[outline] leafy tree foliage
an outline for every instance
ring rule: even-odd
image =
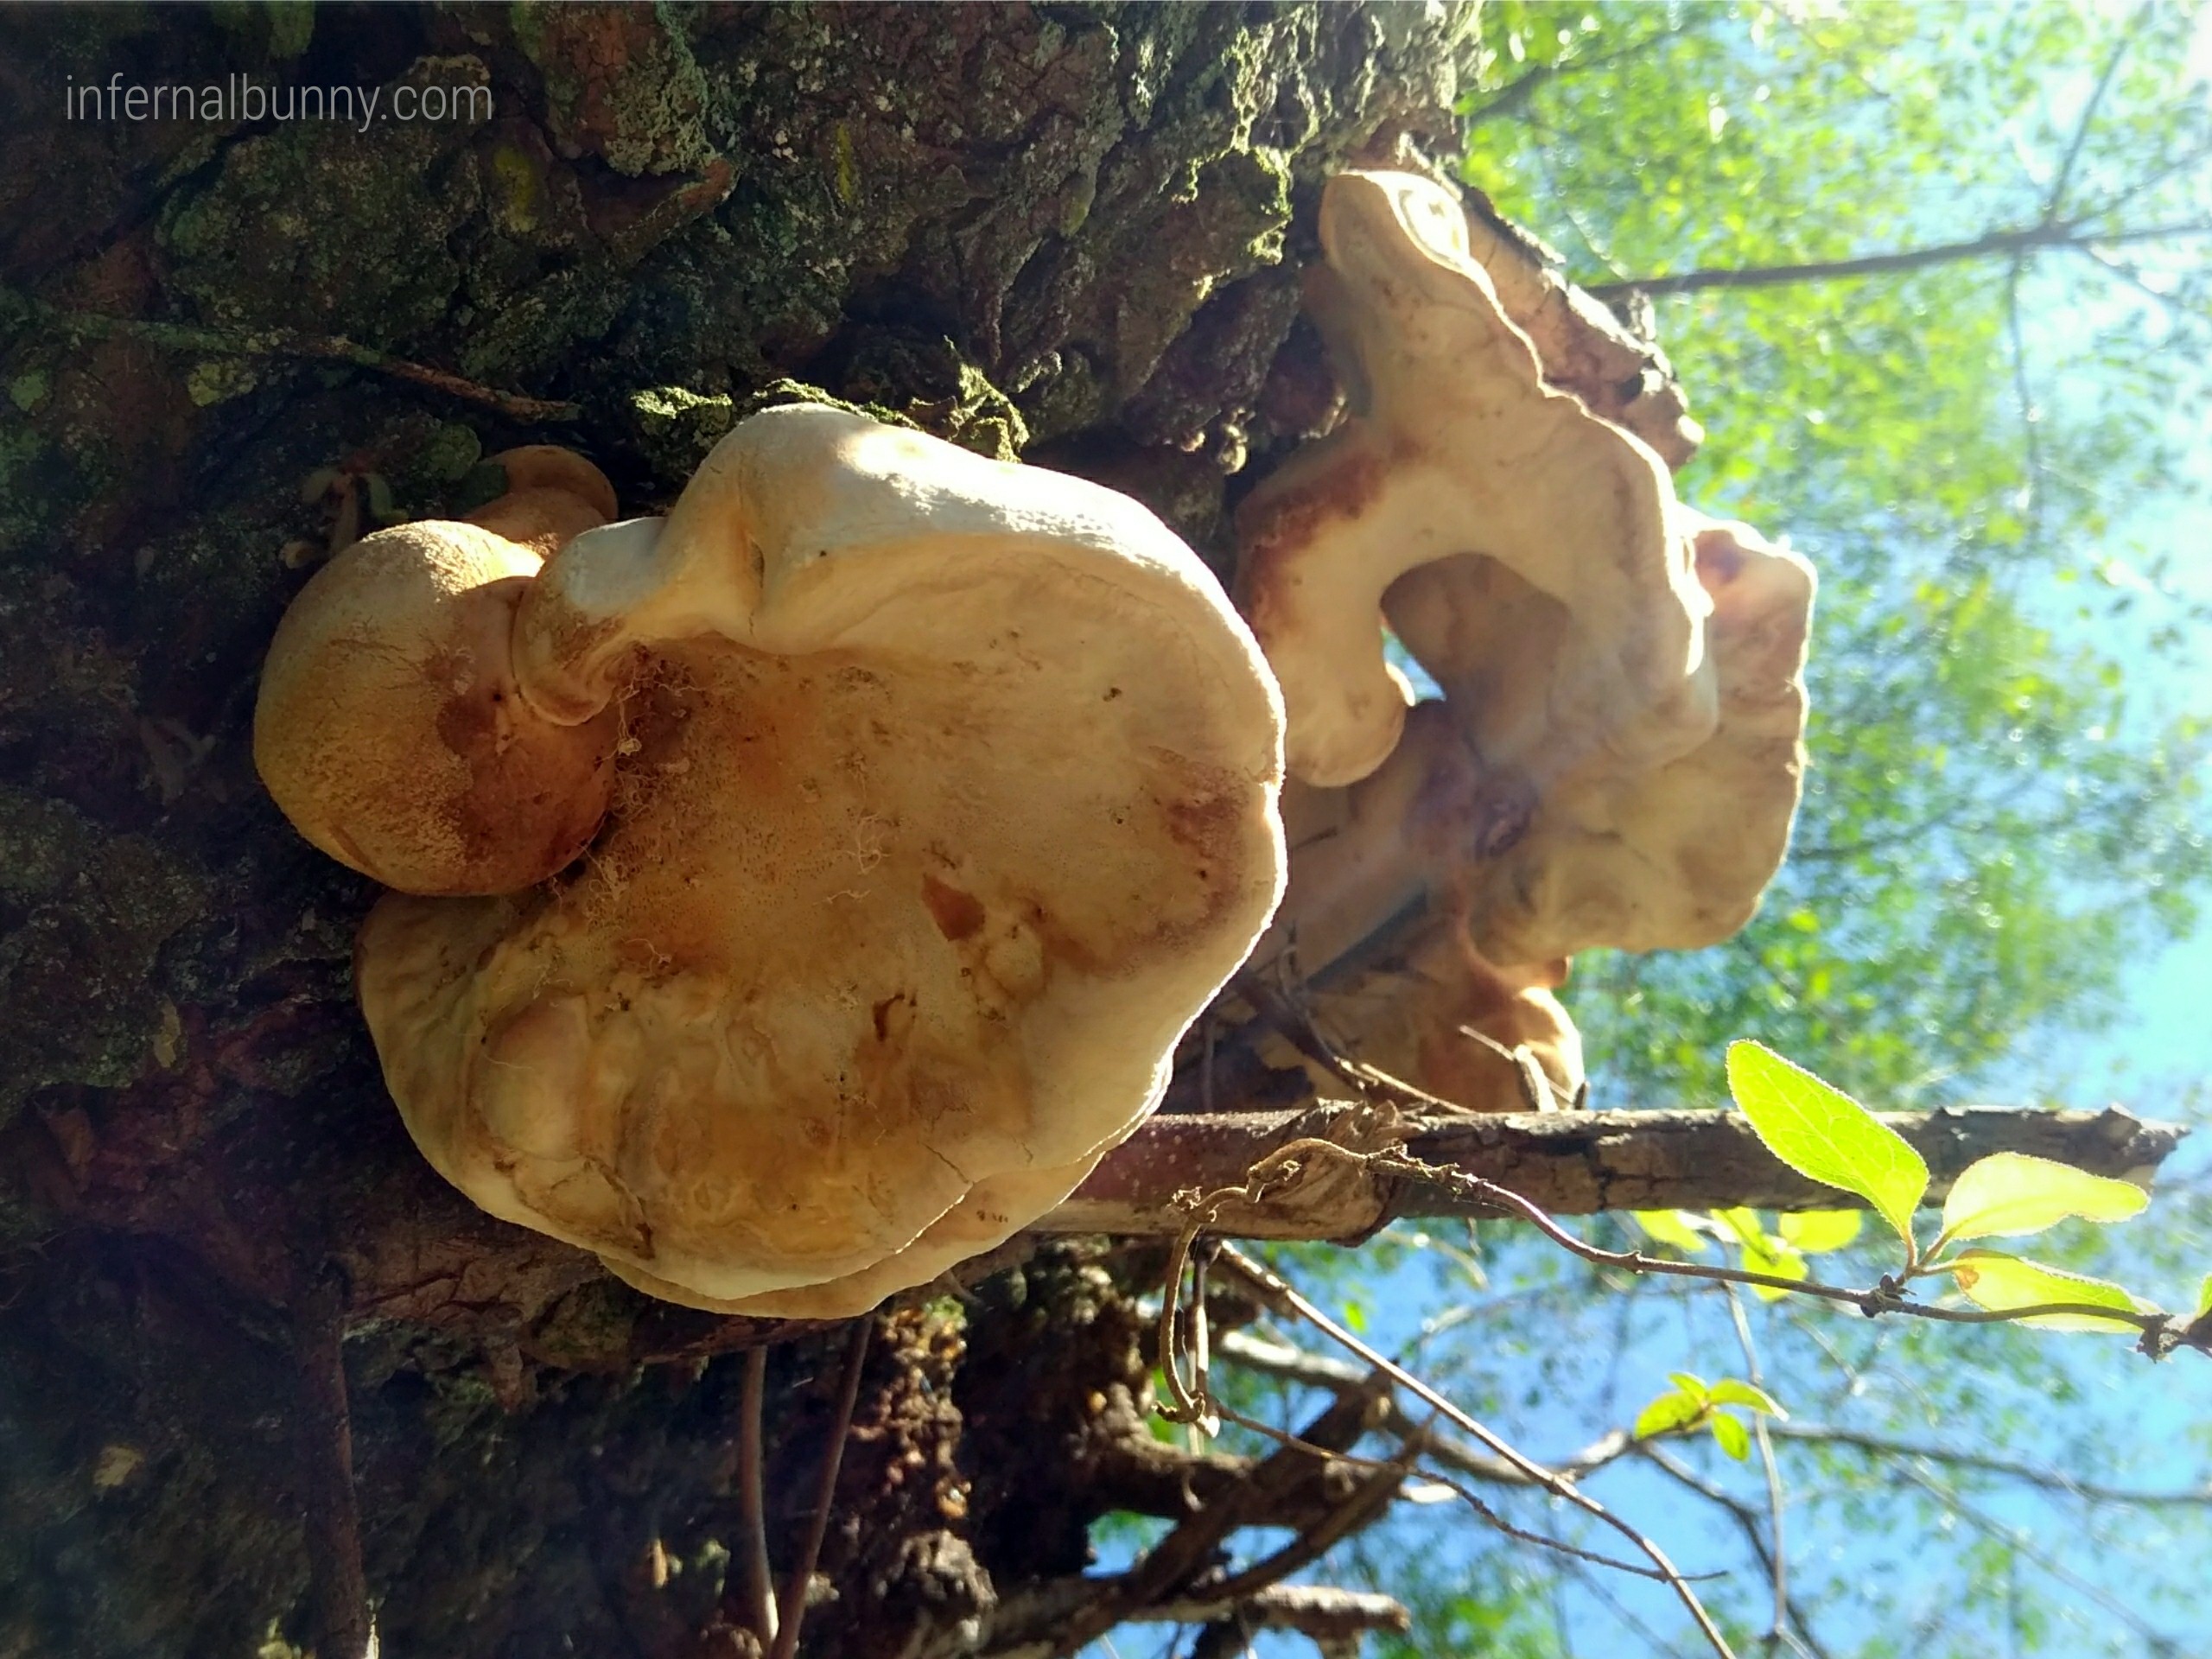
[[[1505,2],[1486,10],[1484,87],[1470,97],[1467,177],[1555,242],[1584,283],[1714,278],[1657,301],[1657,326],[1713,429],[1681,486],[1694,499],[1791,535],[1821,566],[1811,774],[1794,855],[1757,923],[1721,951],[1579,963],[1576,1004],[1618,1101],[1712,1098],[1725,1039],[1751,1030],[1889,1104],[1935,1103],[2108,1014],[2122,964],[2188,926],[2209,872],[2201,783],[2204,726],[2164,695],[2205,613],[2171,582],[2202,524],[2187,473],[2212,388],[2212,121],[2200,6],[2099,12],[2050,3],[1837,9],[1803,5],[1547,6]],[[1930,256],[1874,275],[1834,275],[1827,264],[1891,253]]]
[[[2190,928],[2212,868],[2201,778],[2209,728],[2186,677],[2207,625],[2204,421],[2212,395],[2212,7],[2189,5],[1543,4],[1493,0],[1483,13],[1480,82],[1466,100],[1466,179],[1555,244],[1577,279],[1624,298],[1640,285],[1711,435],[1680,485],[1700,505],[1794,537],[1821,569],[1808,791],[1791,860],[1751,927],[1716,951],[1579,961],[1573,991],[1605,1104],[1716,1103],[1728,1039],[1754,1034],[1877,1106],[1934,1105],[1997,1084],[2017,1094],[2063,1073],[2069,1043],[2112,1016],[2127,963]],[[2191,1356],[2156,1371],[2113,1338],[1863,1320],[1796,1300],[1594,1272],[1516,1226],[1484,1223],[1461,1236],[1400,1230],[1365,1283],[1329,1274],[1332,1294],[1365,1333],[1539,1455],[1556,1460],[1644,1417],[1681,1431],[1603,1462],[1585,1482],[1659,1538],[1685,1568],[1729,1574],[1699,1588],[1741,1652],[1826,1656],[2178,1654],[2202,1627],[2195,1586],[2208,1544],[2206,1380]],[[1418,1615],[1394,1656],[1700,1651],[1662,1587],[1497,1534],[1441,1505],[1403,1508],[1353,1544],[1353,1559]],[[2184,1310],[2209,1250],[2200,1194],[2186,1181],[2120,1243],[2074,1218],[2036,1241],[2042,1261],[2157,1289]],[[1743,1266],[1794,1262],[1835,1284],[1872,1285],[1897,1237],[1872,1222],[1855,1240],[1739,1211],[1676,1242]],[[1506,1491],[1495,1507],[1512,1524],[1595,1552],[1610,1542],[1555,1505]],[[1247,1377],[1244,1405],[1279,1422],[1312,1408],[1310,1392]],[[1589,1236],[1611,1248],[1662,1248],[1626,1217],[1601,1217]],[[1722,1380],[1735,1402],[1772,1395],[1789,1421],[1715,1403]],[[2085,1216],[2111,1195],[2068,1197]]]

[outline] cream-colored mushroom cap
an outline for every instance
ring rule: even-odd
[[[389,886],[421,894],[511,892],[546,878],[574,860],[595,831],[608,803],[615,733],[612,717],[580,724],[550,722],[528,704],[514,682],[510,643],[516,605],[545,556],[575,532],[605,523],[615,509],[612,489],[595,467],[567,450],[539,446],[495,457],[507,470],[507,493],[466,521],[421,521],[380,531],[341,550],[308,582],[283,618],[264,664],[255,715],[255,763],[274,799],[302,834],[327,854]]]
[[[1785,855],[1802,786],[1808,704],[1803,677],[1817,580],[1811,564],[1793,550],[1770,543],[1754,530],[1677,507],[1677,521],[1713,608],[1704,634],[1718,696],[1718,723],[1704,742],[1656,766],[1608,772],[1592,769],[1557,782],[1526,836],[1466,869],[1470,930],[1484,951],[1501,962],[1539,962],[1603,945],[1635,951],[1698,948],[1727,939],[1748,922]],[[1398,613],[1409,645],[1483,615],[1488,595],[1469,590],[1467,570],[1439,566],[1421,605]]]
[[[1497,573],[1499,604],[1520,613],[1489,632],[1477,671],[1495,691],[1484,701],[1485,755],[1509,791],[1528,768],[1554,775],[1601,751],[1618,764],[1650,764],[1683,752],[1710,733],[1715,717],[1711,682],[1697,674],[1706,600],[1669,518],[1673,495],[1664,466],[1645,445],[1544,385],[1535,348],[1505,315],[1489,274],[1469,255],[1465,214],[1442,187],[1413,174],[1344,172],[1324,188],[1319,229],[1328,264],[1313,272],[1308,301],[1347,386],[1352,413],[1335,433],[1294,454],[1249,497],[1237,515],[1240,598],[1284,690],[1291,773],[1314,785],[1347,785],[1374,771],[1398,743],[1409,695],[1383,655],[1384,594],[1405,573],[1455,556],[1478,556]]]
[[[1410,903],[1446,901],[1481,957],[1513,974],[1599,945],[1640,950],[1710,944],[1744,925],[1782,859],[1798,795],[1805,703],[1802,672],[1814,588],[1810,566],[1742,527],[1721,528],[1676,501],[1668,472],[1643,442],[1542,382],[1536,353],[1505,314],[1490,276],[1467,251],[1465,216],[1440,186],[1411,175],[1348,173],[1329,181],[1320,218],[1327,262],[1310,296],[1356,410],[1344,427],[1264,480],[1239,512],[1240,588],[1286,695],[1291,770],[1313,782],[1354,780],[1341,837],[1294,852],[1293,899],[1277,925],[1329,954],[1365,937]],[[1407,711],[1382,657],[1383,620],[1442,691],[1444,706],[1402,745]]]
[[[467,901],[387,897],[365,925],[357,959],[360,995],[394,1096],[430,1161],[488,1211],[594,1249],[631,1283],[671,1300],[758,1313],[852,1313],[996,1243],[1062,1198],[1157,1103],[1176,1039],[1249,950],[1281,893],[1280,702],[1255,642],[1196,556],[1135,502],[1074,478],[985,461],[943,442],[827,408],[794,406],[742,422],[706,461],[666,520],[611,525],[571,540],[523,594],[513,632],[516,681],[532,708],[585,722],[619,705],[625,737],[608,824],[570,880],[526,894]]]

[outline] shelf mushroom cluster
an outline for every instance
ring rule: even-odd
[[[1416,905],[1445,927],[1412,951],[1411,978],[1386,996],[1399,1030],[1389,1054],[1417,1078],[1449,1079],[1470,1106],[1512,1109],[1514,1073],[1486,1044],[1471,1050],[1461,1027],[1536,1053],[1562,1097],[1580,1084],[1579,1043],[1550,990],[1575,952],[1607,945],[1641,952],[1711,944],[1741,928],[1782,860],[1799,794],[1806,705],[1802,674],[1815,587],[1810,564],[1742,524],[1714,522],[1677,501],[1666,466],[1643,441],[1546,383],[1541,360],[1471,249],[1460,206],[1438,185],[1412,174],[1351,172],[1329,181],[1319,214],[1325,261],[1308,295],[1351,406],[1338,429],[1291,457],[1239,509],[1239,596],[1284,690],[1293,795],[1292,894],[1262,956],[1292,947],[1309,976]],[[1421,705],[1386,648],[1385,623],[1442,696]]]
[[[1310,301],[1350,396],[1350,417],[1267,478],[1238,513],[1240,613],[1190,550],[1134,500],[1077,478],[991,461],[826,406],[772,409],[736,426],[662,518],[620,522],[607,480],[565,449],[510,451],[507,494],[467,521],[405,524],[356,542],[308,582],[273,639],[256,715],[255,759],[277,804],[316,847],[390,887],[360,930],[356,984],[391,1094],[429,1161],[487,1211],[585,1247],[641,1291],[713,1310],[795,1318],[849,1315],[996,1244],[1058,1203],[1161,1099],[1179,1040],[1241,963],[1296,951],[1309,982],[1411,914],[1390,974],[1333,993],[1373,1059],[1474,1110],[1522,1108],[1534,1058],[1561,1100],[1581,1084],[1580,1038],[1552,992],[1577,950],[1696,946],[1740,927],[1781,859],[1798,794],[1812,570],[1796,556],[1678,504],[1659,455],[1545,378],[1536,346],[1510,315],[1559,298],[1522,273],[1503,305],[1450,194],[1409,174],[1347,173],[1326,186]],[[1385,647],[1385,622],[1442,696],[1420,704]],[[1695,437],[1678,403],[1644,414],[1668,444]]]
[[[665,518],[612,524],[606,481],[572,457],[529,451],[507,458],[512,491],[471,522],[406,524],[355,543],[304,588],[275,638],[257,714],[257,760],[277,802],[316,845],[391,886],[359,934],[357,987],[393,1096],[429,1162],[488,1211],[593,1249],[618,1276],[664,1299],[730,1312],[809,1318],[854,1313],[994,1245],[1060,1200],[1159,1101],[1179,1034],[1247,954],[1281,895],[1280,702],[1252,638],[1196,556],[1135,501],[1080,480],[997,462],[827,407],[791,407],[753,416],[717,447]]]

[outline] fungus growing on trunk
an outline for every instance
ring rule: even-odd
[[[1747,922],[1784,855],[1802,783],[1806,699],[1802,675],[1815,582],[1808,563],[1740,524],[1723,524],[1676,505],[1671,513],[1707,602],[1697,682],[1711,689],[1715,720],[1700,741],[1662,760],[1630,766],[1607,753],[1563,765],[1540,747],[1529,762],[1500,764],[1511,749],[1488,715],[1482,654],[1512,632],[1516,611],[1497,565],[1469,559],[1439,562],[1411,574],[1390,596],[1391,614],[1410,652],[1441,668],[1445,712],[1458,743],[1440,779],[1435,757],[1410,756],[1427,779],[1422,844],[1444,855],[1431,881],[1449,874],[1468,931],[1483,954],[1499,963],[1541,963],[1601,946],[1638,951],[1702,947],[1729,938]],[[1541,636],[1534,619],[1522,614],[1520,639]]]
[[[1301,971],[1316,974],[1420,906],[1451,935],[1416,944],[1439,1019],[1469,997],[1489,1007],[1496,981],[1520,988],[1493,1023],[1552,1033],[1563,1077],[1572,1031],[1546,992],[1580,950],[1689,948],[1723,939],[1747,921],[1784,852],[1802,779],[1804,655],[1815,584],[1810,565],[1741,525],[1719,525],[1677,502],[1665,464],[1643,442],[1546,382],[1536,349],[1509,317],[1491,275],[1470,251],[1466,217],[1446,190],[1415,175],[1351,172],[1327,183],[1319,219],[1327,264],[1309,275],[1308,302],[1328,342],[1352,411],[1338,431],[1287,460],[1239,509],[1239,595],[1284,689],[1289,771],[1300,780],[1292,895],[1270,942],[1298,940]],[[1409,683],[1385,657],[1385,622],[1444,695],[1408,724]],[[1407,1053],[1442,1056],[1451,1045],[1423,1028]],[[1458,1069],[1439,1058],[1415,1076],[1431,1086]]]
[[[830,1317],[856,1312],[999,1243],[1056,1203],[1157,1103],[1178,1036],[1249,950],[1281,894],[1280,702],[1255,645],[1197,557],[1135,502],[1074,478],[985,461],[945,443],[823,407],[790,407],[742,422],[705,461],[668,517],[592,528],[567,543],[512,604],[512,676],[531,719],[571,733],[619,721],[610,810],[582,866],[528,890],[474,899],[389,894],[367,918],[357,950],[357,987],[394,1096],[429,1161],[487,1211],[594,1249],[620,1277],[665,1299],[744,1313]]]
[[[1403,575],[1439,561],[1473,555],[1497,586],[1483,638],[1451,639],[1451,660],[1421,663],[1451,690],[1453,671],[1470,677],[1486,754],[1503,790],[1516,786],[1506,767],[1555,772],[1589,760],[1632,766],[1672,757],[1710,734],[1715,713],[1709,680],[1697,674],[1705,599],[1671,519],[1674,497],[1664,466],[1647,447],[1544,384],[1534,347],[1505,316],[1488,274],[1469,256],[1465,215],[1442,187],[1414,175],[1351,172],[1332,177],[1324,191],[1319,227],[1328,264],[1313,273],[1307,301],[1348,389],[1351,414],[1337,431],[1294,455],[1255,490],[1237,512],[1240,598],[1285,692],[1290,772],[1316,785],[1345,785],[1373,772],[1395,747],[1410,696],[1383,655],[1384,594]]]
[[[421,521],[382,530],[340,551],[312,577],[282,619],[264,666],[253,730],[255,763],[279,807],[308,840],[336,860],[391,887],[421,893],[480,894],[513,891],[549,877],[576,858],[606,813],[613,782],[614,718],[566,725],[546,719],[518,695],[509,641],[516,606],[545,558],[573,534],[606,523],[616,511],[613,489],[595,467],[567,450],[541,445],[503,453],[507,493],[464,521]]]

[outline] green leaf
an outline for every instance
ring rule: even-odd
[[[1157,1402],[1171,1397],[1164,1375],[1156,1364],[1151,1370],[1151,1392],[1154,1408],[1147,1411],[1145,1420],[1152,1439],[1163,1444],[1179,1446],[1184,1441],[1183,1427],[1161,1414],[1157,1408]]]
[[[1633,1427],[1633,1437],[1638,1440],[1652,1438],[1684,1428],[1696,1422],[1707,1409],[1703,1402],[1677,1389],[1658,1395],[1638,1414]]]
[[[2212,1274],[2208,1274],[2201,1283],[2193,1317],[2197,1319],[2202,1319],[2209,1313],[2212,1313]]]
[[[1780,1420],[1787,1420],[1788,1413],[1766,1391],[1754,1384],[1739,1379],[1727,1378],[1713,1383],[1708,1394],[1713,1405],[1732,1405]]]
[[[1676,1371],[1669,1373],[1669,1379],[1682,1395],[1701,1406],[1708,1402],[1711,1397],[1708,1387],[1701,1378],[1694,1374]]]
[[[1714,1439],[1726,1455],[1738,1461],[1746,1460],[1751,1448],[1751,1435],[1743,1421],[1728,1413],[1715,1413],[1707,1419],[1707,1425]]]
[[[1767,1236],[1761,1219],[1757,1211],[1744,1206],[1713,1211],[1714,1220],[1723,1224],[1733,1234],[1739,1243],[1748,1249],[1764,1249]]]
[[[1783,1213],[1778,1218],[1778,1235],[1783,1241],[1805,1255],[1817,1254],[1845,1248],[1855,1241],[1862,1231],[1865,1211],[1855,1210],[1832,1210]]]
[[[2088,1304],[2126,1312],[2156,1312],[2118,1285],[1993,1251],[1973,1249],[1963,1252],[1949,1267],[1960,1287],[1975,1305],[1994,1312],[2056,1303]],[[2135,1325],[2102,1319],[2093,1314],[2071,1313],[2032,1316],[2018,1322],[2047,1329],[2112,1333],[2132,1333]]]
[[[1755,1042],[1738,1039],[1727,1050],[1727,1071],[1732,1094],[1774,1156],[1809,1179],[1858,1193],[1870,1203],[1911,1248],[1911,1217],[1928,1185],[1927,1165],[1916,1150],[1849,1096]]]
[[[1802,1281],[1809,1277],[1809,1268],[1802,1255],[1778,1239],[1762,1236],[1755,1242],[1747,1242],[1744,1246],[1742,1260],[1745,1269],[1781,1278]],[[1791,1294],[1786,1290],[1774,1286],[1753,1285],[1749,1287],[1761,1300],[1774,1301]]]
[[[1701,1253],[1706,1249],[1706,1240],[1685,1220],[1685,1212],[1669,1210],[1631,1211],[1631,1218],[1655,1242],[1669,1247],[1687,1255]]]
[[[2072,1216],[2104,1224],[2124,1220],[2139,1212],[2149,1200],[2143,1189],[2125,1181],[2098,1176],[2066,1164],[2018,1153],[2000,1152],[1980,1160],[1958,1176],[1943,1207],[1942,1240],[1957,1241],[1999,1236],[2023,1236],[2040,1232]]]

